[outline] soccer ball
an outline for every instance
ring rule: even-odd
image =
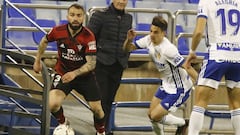
[[[53,135],[74,135],[75,134],[73,129],[67,125],[63,124],[61,124],[55,128],[53,132]]]

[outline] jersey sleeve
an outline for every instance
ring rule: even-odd
[[[180,55],[180,54],[177,49],[174,45],[170,45],[172,46],[168,46],[168,48],[166,48],[164,52],[164,56],[166,57],[166,60],[174,66],[176,67],[180,67],[184,62],[184,57]]]
[[[209,0],[200,0],[198,6],[198,12],[197,17],[202,17],[207,18],[208,17],[207,12],[208,14],[208,9],[207,5],[208,7],[207,1]]]
[[[95,37],[93,33],[92,33],[88,36],[87,41],[87,45],[85,53],[86,51],[86,55],[95,55],[96,53],[96,49],[97,51],[96,46],[96,42]]]
[[[55,36],[55,32],[56,30],[57,29],[53,28],[46,34],[46,37],[49,42],[56,41]]]
[[[142,49],[147,48],[147,46],[151,44],[151,42],[150,35],[146,35],[146,36],[135,41],[134,44],[137,48]]]

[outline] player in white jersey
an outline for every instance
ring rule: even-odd
[[[192,43],[190,52],[186,61],[186,65],[190,65],[191,60],[196,58],[195,51],[202,37],[204,30],[206,30],[207,43],[209,47],[208,56],[205,57],[199,76],[197,83],[195,103],[192,112],[190,116],[189,135],[198,135],[203,125],[204,117],[204,113],[209,101],[213,96],[214,92],[218,89],[220,82],[223,76],[225,77],[229,102],[229,107],[231,111],[231,121],[236,135],[240,135],[240,68],[240,4],[240,0],[200,0],[198,7],[197,23],[194,32],[192,39]]]
[[[179,53],[175,45],[172,44],[165,36],[167,28],[167,23],[161,16],[157,16],[153,18],[151,27],[150,34],[140,39],[133,43],[133,40],[136,35],[135,31],[132,30],[128,31],[127,39],[124,44],[123,49],[128,52],[140,48],[147,48],[150,56],[155,64],[156,67],[160,73],[160,77],[162,80],[162,85],[158,89],[155,95],[152,99],[148,115],[151,120],[154,130],[157,135],[163,135],[163,124],[175,125],[179,127],[177,131],[176,135],[182,135],[182,131],[186,124],[184,119],[169,114],[169,112],[174,111],[182,104],[187,100],[192,89],[193,84],[191,79],[189,75],[196,79],[197,77],[197,72],[191,67],[187,69],[183,68],[184,59]],[[160,128],[158,127],[160,124]]]

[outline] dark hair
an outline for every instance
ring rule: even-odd
[[[74,8],[83,10],[84,13],[85,11],[82,5],[75,3],[73,4],[69,7],[68,8],[67,10],[69,11],[70,8],[74,7]]]
[[[161,30],[166,31],[168,26],[167,21],[161,16],[155,16],[152,21],[152,25],[159,27]]]

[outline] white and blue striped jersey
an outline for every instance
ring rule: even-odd
[[[135,44],[138,48],[144,48],[148,49],[148,52],[153,61],[156,66],[156,67],[160,73],[160,77],[162,80],[162,86],[167,93],[172,94],[176,94],[177,89],[184,89],[184,91],[190,90],[193,85],[193,84],[189,76],[185,70],[185,69],[179,67],[183,64],[184,60],[183,56],[180,55],[175,45],[174,45],[166,38],[164,38],[162,42],[158,45],[155,45],[151,42],[150,35],[148,35],[136,41]]]
[[[203,17],[207,19],[207,32],[209,45],[209,59],[211,60],[224,61],[236,62],[240,62],[240,0],[200,0],[198,7],[198,17]]]

